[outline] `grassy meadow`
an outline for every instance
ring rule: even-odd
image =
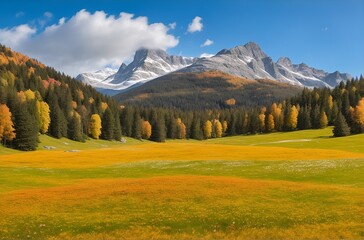
[[[23,153],[0,147],[0,239],[364,239],[364,134],[340,138],[331,138],[332,128],[262,135],[229,137],[204,141],[186,140],[175,140],[159,143],[129,139],[124,143],[91,140],[86,143],[79,143],[64,139],[58,140],[42,135],[39,151]],[[46,150],[43,146],[54,146],[54,150]]]

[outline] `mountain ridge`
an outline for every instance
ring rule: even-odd
[[[104,78],[91,78],[96,73],[101,71],[105,73],[105,69],[92,73],[84,73],[80,74],[75,78],[78,80],[91,85],[102,92],[107,92],[107,90],[120,91],[137,86],[156,78],[175,71],[192,64],[195,59],[173,55],[169,55],[164,51],[160,49],[147,49],[143,48],[136,51],[133,61],[127,65],[123,63],[118,70],[113,72],[108,76],[104,76]]]
[[[281,57],[276,62],[263,51],[257,43],[250,42],[246,44],[234,47],[230,49],[223,49],[213,56],[208,58],[188,58],[180,56],[168,55],[164,50],[156,49],[141,49],[136,52],[133,61],[128,65],[122,64],[117,72],[103,78],[92,78],[98,72],[92,73],[85,73],[78,75],[76,79],[93,86],[101,92],[109,94],[113,94],[127,91],[157,78],[174,72],[187,73],[200,73],[208,71],[217,71],[232,75],[250,79],[270,79],[275,81],[282,82],[301,87],[334,87],[340,82],[351,78],[351,74],[336,72],[331,73],[311,67],[304,63],[295,64],[287,57]]]

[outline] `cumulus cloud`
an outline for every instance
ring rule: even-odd
[[[200,58],[209,58],[214,56],[214,54],[204,53],[203,52],[200,56]]]
[[[31,27],[27,24],[23,24],[9,29],[9,28],[0,29],[0,43],[1,43],[5,45],[10,46],[16,49],[20,47],[21,45],[29,40],[32,35],[36,33],[36,29]]]
[[[212,40],[208,39],[202,44],[201,43],[201,47],[204,47],[212,45],[214,42]]]
[[[169,27],[161,23],[155,23],[149,24],[147,17],[135,17],[131,14],[125,13],[121,13],[117,16],[109,15],[102,11],[91,13],[85,10],[81,10],[69,19],[61,18],[58,23],[47,27],[42,31],[35,35],[36,30],[26,25],[22,25],[11,29],[0,29],[0,41],[18,51],[22,52],[31,56],[70,75],[75,76],[80,72],[93,71],[108,66],[118,67],[122,62],[130,60],[133,56],[135,51],[141,48],[160,48],[165,50],[178,45],[178,40],[175,36],[168,34]],[[18,40],[14,41],[15,36]]]
[[[170,29],[175,29],[176,27],[176,22],[174,22],[169,24],[168,25]]]
[[[197,32],[198,32],[202,31],[203,25],[201,21],[202,21],[202,18],[198,16],[196,16],[188,26],[188,32],[192,33]]]

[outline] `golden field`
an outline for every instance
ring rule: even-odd
[[[325,137],[329,130],[309,131],[276,135],[244,136],[208,141],[171,141],[161,144],[128,140],[128,144],[104,143],[98,147],[92,142],[93,149],[70,142],[64,148],[62,143],[55,151],[40,150],[35,152],[3,154],[0,158],[0,239],[364,239],[364,150],[360,149],[364,136],[359,135],[345,139],[330,139]],[[57,144],[56,140],[44,138],[44,144]],[[77,147],[82,150],[78,152],[64,152]],[[349,144],[353,147],[346,151],[345,144]]]

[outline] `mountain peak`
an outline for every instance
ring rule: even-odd
[[[148,57],[152,58],[159,57],[163,57],[167,56],[167,54],[164,50],[160,49],[152,49],[142,48],[138,50],[135,53],[134,57],[134,61],[139,61],[144,60]]]
[[[282,57],[278,59],[277,64],[287,67],[291,66],[292,64],[291,60],[287,57]]]
[[[251,42],[246,43],[244,46],[246,48],[250,49],[261,50],[260,46],[256,43],[251,41]]]

